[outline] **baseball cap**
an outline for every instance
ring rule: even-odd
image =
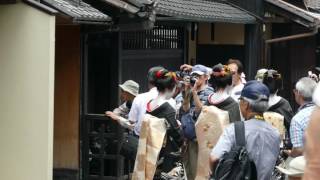
[[[304,170],[306,163],[304,156],[298,156],[300,157],[293,158],[289,163],[288,167],[283,168],[285,167],[276,166],[277,169],[284,174],[285,174],[289,176],[302,176],[304,174]]]
[[[270,93],[270,92],[267,86],[260,82],[255,80],[252,80],[247,82],[241,92],[237,93],[238,96],[240,93],[240,98],[243,97],[253,100],[263,100],[268,101]]]
[[[139,92],[139,84],[132,80],[128,80],[126,81],[122,84],[119,85],[119,86],[122,90],[127,92],[135,96],[137,96]]]
[[[198,64],[198,65],[193,66],[192,69],[191,75],[196,74],[201,75],[208,74],[208,68],[206,66]]]

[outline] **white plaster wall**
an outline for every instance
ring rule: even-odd
[[[53,122],[54,64],[54,46],[55,24],[55,17],[20,2],[13,5],[0,5],[0,180],[52,180]]]

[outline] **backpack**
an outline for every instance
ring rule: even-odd
[[[181,116],[181,121],[183,133],[184,137],[188,139],[188,140],[192,140],[196,138],[195,123],[195,121],[190,113],[186,113]]]
[[[232,147],[230,151],[225,153],[220,159],[220,160],[214,172],[213,177],[214,180],[256,180],[257,178],[256,166],[255,166],[254,162],[250,160],[248,153],[245,146],[245,131],[244,122],[240,121],[234,123],[235,129],[235,133],[236,145]]]

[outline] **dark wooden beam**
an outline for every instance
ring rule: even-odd
[[[298,15],[287,11],[281,8],[268,3],[266,3],[265,7],[268,11],[284,17],[287,18],[287,19],[302,25],[306,27],[310,28],[314,27],[314,23],[309,21],[302,17]]]
[[[247,79],[254,79],[257,70],[262,67],[266,66],[266,65],[263,61],[263,38],[262,40],[263,34],[262,27],[262,23],[256,23],[258,24],[249,25],[245,25],[245,59],[244,64],[246,72]]]
[[[2,4],[13,4],[18,2],[15,0],[1,0],[0,2],[0,6]]]

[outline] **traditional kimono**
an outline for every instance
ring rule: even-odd
[[[151,111],[148,111],[142,123],[141,129],[138,149],[136,161],[133,175],[133,179],[141,180],[145,179],[147,180],[156,178],[159,178],[161,172],[167,173],[175,167],[177,162],[180,160],[180,147],[183,142],[182,132],[175,118],[175,109],[167,102]]]
[[[223,131],[224,127],[229,124],[229,115],[227,111],[224,111],[214,106],[203,106],[201,113],[196,123],[196,132],[199,150],[198,157],[197,169],[197,173],[196,180],[206,180],[210,177],[208,177],[210,169],[209,165],[210,153],[213,147],[214,147]]]

